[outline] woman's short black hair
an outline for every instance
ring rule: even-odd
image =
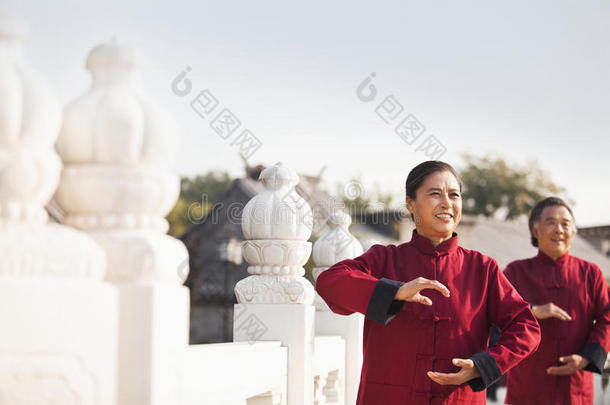
[[[562,199],[558,197],[547,197],[536,204],[530,212],[529,221],[528,220],[531,239],[531,243],[534,247],[538,247],[538,240],[533,234],[533,225],[540,221],[541,214],[546,207],[555,206],[562,206],[566,208],[574,220],[574,215],[569,205]]]
[[[417,190],[423,183],[428,176],[434,173],[442,171],[448,171],[454,175],[460,186],[460,193],[462,190],[462,182],[454,168],[450,164],[440,161],[432,160],[423,162],[414,167],[409,173],[407,177],[405,187],[406,195],[412,199],[415,199]],[[413,216],[411,213],[411,217],[413,220]]]

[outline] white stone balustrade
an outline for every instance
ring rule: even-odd
[[[345,211],[338,210],[330,214],[327,221],[328,231],[319,238],[315,243],[313,247],[313,259],[316,266],[312,270],[313,277],[316,281],[320,273],[341,260],[356,257],[363,253],[363,248],[359,241],[348,230],[352,218]],[[316,292],[315,305],[317,310],[331,311],[321,297]]]
[[[188,344],[188,322],[189,300],[188,289],[181,285],[188,274],[188,253],[183,243],[167,235],[168,224],[164,218],[176,202],[179,192],[179,178],[171,170],[178,128],[172,117],[140,91],[137,85],[137,57],[131,48],[114,40],[91,49],[85,65],[92,75],[91,87],[65,108],[63,124],[56,147],[65,165],[55,199],[65,212],[65,222],[89,234],[104,248],[107,257],[106,280],[116,285],[120,296],[118,371],[118,405],[175,404],[179,402],[181,357]]]
[[[310,282],[302,276],[305,272],[302,266],[306,263],[311,252],[311,242],[307,241],[311,234],[313,222],[311,208],[293,189],[299,180],[295,172],[280,162],[263,170],[259,176],[265,188],[247,203],[242,213],[242,230],[246,240],[243,244],[243,256],[249,264],[248,271],[251,275],[237,283],[235,290],[238,302],[234,312],[234,341],[277,340],[288,348],[288,374],[287,403],[291,405],[311,405],[313,400],[313,349],[315,309],[312,304],[315,292]],[[248,323],[243,327],[247,315]]]
[[[251,342],[190,345],[184,355],[181,390],[182,396],[181,405],[213,404],[218,405],[286,405],[287,359],[287,348],[281,346],[280,342],[259,342]]]
[[[344,398],[345,394],[344,383],[346,356],[345,340],[338,336],[316,336],[314,340],[314,364],[313,368],[314,380],[314,405],[345,405]]]
[[[113,287],[102,282],[105,275],[105,255],[103,249],[90,237],[69,227],[49,222],[44,207],[57,187],[62,164],[54,149],[61,123],[61,108],[56,96],[47,82],[27,64],[22,53],[25,31],[23,23],[9,15],[0,14],[0,322],[2,326],[0,341],[0,405],[14,405],[48,403],[114,404],[116,399],[117,313],[117,294]]]
[[[250,276],[238,283],[235,290],[238,301],[234,314],[234,343],[188,346],[188,290],[181,285],[188,273],[188,255],[182,243],[166,235],[168,225],[164,218],[178,198],[179,178],[170,171],[177,131],[174,120],[136,87],[137,60],[132,49],[115,41],[92,48],[85,65],[92,75],[92,87],[65,108],[62,124],[60,105],[46,82],[24,63],[20,54],[21,26],[13,19],[0,15],[0,321],[4,327],[0,341],[0,405],[21,405],[45,402],[116,405],[216,404],[273,405],[347,404],[351,394],[350,369],[361,354],[352,348],[361,318],[336,316],[326,310],[317,321],[314,300],[316,294],[303,269],[311,253],[312,211],[294,189],[299,180],[294,171],[279,163],[264,170],[260,177],[265,189],[245,206],[242,219],[243,251]],[[314,246],[315,275],[340,259],[357,255],[360,245],[347,231],[349,216],[339,213],[331,218],[331,230]],[[65,213],[65,225],[48,224],[44,206],[52,196]]]
[[[166,235],[168,224],[164,218],[176,202],[179,192],[179,178],[169,169],[175,153],[177,125],[170,115],[140,92],[137,86],[137,60],[133,49],[115,41],[92,48],[85,65],[92,75],[92,87],[65,108],[63,124],[56,147],[65,165],[55,199],[66,213],[65,223],[90,233],[105,249],[108,257],[107,280],[114,282],[161,283],[181,285],[189,272],[176,270],[187,257],[186,249],[182,243]]]
[[[244,208],[242,215],[242,230],[246,240],[243,244],[243,256],[249,264],[248,271],[251,276],[238,282],[234,289],[239,303],[271,303],[312,304],[315,292],[310,282],[302,277],[305,273],[303,266],[307,261],[311,253],[311,242],[307,241],[311,235],[313,220],[311,208],[296,192],[294,187],[298,182],[298,175],[291,169],[279,163],[263,170],[260,175],[260,179],[265,187],[263,191],[251,199]]]
[[[345,340],[345,372],[337,377],[345,377],[345,405],[354,405],[356,401],[362,363],[362,346],[364,319],[362,314],[356,313],[346,316],[332,313],[322,298],[316,292],[315,305],[317,309],[315,323],[316,337],[323,335],[340,336]],[[345,212],[339,210],[330,214],[328,221],[328,231],[317,240],[313,247],[313,258],[316,266],[312,271],[316,281],[320,273],[326,270],[332,265],[342,260],[359,256],[363,253],[363,248],[359,241],[348,230],[352,218]]]

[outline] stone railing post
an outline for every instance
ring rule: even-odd
[[[346,346],[345,385],[345,405],[354,405],[356,402],[362,364],[362,353],[364,318],[362,314],[356,313],[346,316],[332,313],[322,298],[316,293],[315,305],[317,309],[315,331],[315,335],[338,335],[344,338]],[[329,230],[315,242],[313,249],[313,259],[316,266],[313,270],[313,274],[316,281],[320,273],[342,260],[359,256],[363,253],[362,245],[348,230],[352,218],[344,211],[336,211],[329,216],[328,222]]]
[[[114,287],[103,282],[105,271],[105,255],[103,249],[90,237],[69,227],[49,222],[44,206],[51,198],[60,178],[61,162],[53,147],[61,126],[61,109],[59,101],[45,80],[29,67],[21,55],[21,43],[24,38],[23,24],[15,18],[0,14],[0,325],[0,405],[13,405],[51,403],[116,404],[116,374],[118,298]]]
[[[188,255],[185,247],[180,241],[167,235],[168,224],[164,217],[172,208],[179,194],[179,178],[171,170],[171,161],[174,156],[177,127],[171,116],[140,92],[135,84],[136,60],[132,49],[114,41],[92,48],[85,65],[92,75],[92,87],[65,108],[63,127],[57,142],[57,149],[65,165],[55,199],[66,213],[66,223],[89,234],[105,249],[108,261],[106,279],[117,286],[120,296],[119,351],[119,378],[118,397],[120,405],[179,404],[179,356],[188,344],[188,322],[189,300],[188,288],[181,286],[188,273]]]
[[[287,405],[311,405],[313,401],[314,380],[312,373],[313,366],[314,308],[312,304],[315,292],[310,282],[303,277],[305,271],[303,267],[311,253],[311,244],[308,240],[312,233],[313,218],[311,208],[296,192],[294,187],[299,181],[297,174],[289,168],[279,163],[263,170],[259,176],[265,188],[247,203],[242,214],[242,229],[245,239],[242,249],[245,260],[249,263],[248,271],[250,275],[236,284],[235,291],[238,301],[234,313],[234,341],[277,340],[288,347]]]

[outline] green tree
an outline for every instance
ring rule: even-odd
[[[347,210],[352,213],[370,210],[385,209],[389,209],[393,201],[393,197],[391,192],[384,193],[380,188],[379,185],[375,185],[374,191],[367,190],[360,179],[356,178],[352,178],[346,183],[341,183],[337,184],[337,192],[338,200],[342,202]]]
[[[214,203],[220,200],[220,199],[227,190],[234,179],[226,172],[207,171],[207,173],[190,178],[188,177],[182,178],[181,183],[181,191],[180,195],[187,201],[197,201],[201,202],[204,198],[201,196],[207,196],[207,200]]]
[[[173,236],[178,236],[185,232],[189,227],[195,223],[194,219],[203,218],[204,216],[223,195],[228,189],[234,179],[226,172],[220,172],[210,171],[204,174],[196,176],[191,178],[185,177],[181,179],[180,191],[180,195],[172,211],[168,214],[166,218],[170,226],[168,233]]]
[[[469,154],[464,156],[465,165],[459,172],[464,185],[463,196],[463,210],[464,214],[483,215],[489,217],[499,217],[503,219],[511,219],[524,215],[528,215],[533,206],[540,200],[550,195],[556,195],[566,192],[563,188],[558,186],[550,179],[550,175],[541,169],[535,161],[522,166],[510,164],[501,158],[477,157]]]

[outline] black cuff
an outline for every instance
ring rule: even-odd
[[[594,372],[601,374],[603,371],[606,360],[607,354],[603,347],[597,343],[589,342],[584,345],[579,354],[589,360],[589,364],[583,370]]]
[[[481,377],[470,380],[468,383],[471,388],[474,392],[482,391],[497,381],[503,376],[493,356],[487,352],[477,352],[470,359],[473,361],[481,376]]]
[[[369,301],[366,312],[366,317],[375,321],[383,325],[385,325],[398,314],[404,305],[404,301],[396,300],[394,298],[398,290],[404,283],[402,282],[385,278],[381,278],[377,283]]]
[[[391,304],[389,309],[388,312],[389,315],[397,315],[402,309],[405,303],[406,302],[402,300],[398,300],[394,299]]]

